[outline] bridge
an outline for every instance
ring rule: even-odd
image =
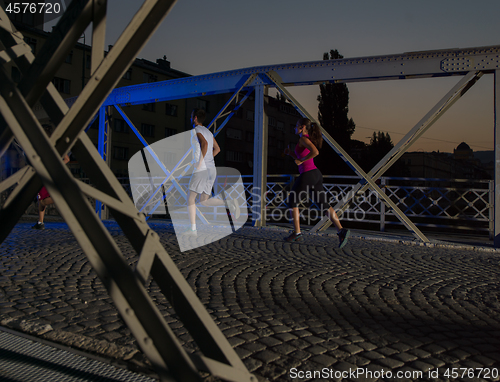
[[[146,0],[105,58],[104,41],[106,18],[106,0],[76,0],[71,3],[39,54],[35,58],[21,35],[10,22],[4,10],[0,8],[0,40],[4,48],[0,53],[1,64],[14,61],[22,73],[20,84],[14,83],[3,67],[0,71],[0,152],[2,156],[15,138],[31,161],[28,165],[1,183],[0,191],[16,186],[1,208],[0,242],[5,240],[41,187],[45,185],[62,215],[140,346],[155,367],[162,380],[200,381],[200,372],[206,372],[226,381],[255,381],[177,268],[155,233],[147,224],[104,161],[107,144],[106,108],[112,106],[122,113],[121,106],[231,92],[231,98],[211,123],[216,133],[220,132],[226,122],[251,94],[255,94],[254,185],[262,194],[254,199],[253,208],[263,211],[265,201],[267,129],[264,101],[266,90],[272,86],[288,99],[302,115],[314,120],[288,91],[288,87],[332,82],[355,82],[450,76],[457,76],[457,83],[395,146],[388,154],[367,173],[323,130],[324,139],[360,178],[356,192],[372,189],[420,241],[429,242],[427,238],[378,187],[376,181],[419,137],[484,75],[493,74],[495,93],[495,138],[499,132],[500,90],[500,46],[407,53],[392,55],[262,66],[117,89],[113,88],[175,2],[171,0]],[[70,109],[50,81],[83,32],[92,22],[93,28],[91,78]],[[188,353],[171,329],[149,295],[145,285],[151,279],[156,281],[199,347],[202,355]],[[122,251],[88,202],[87,197],[95,198],[108,207],[138,255],[137,265],[133,268],[125,261]],[[92,187],[73,178],[61,158],[71,150],[75,155],[90,178]],[[31,110],[39,99],[56,128],[49,138]],[[100,141],[98,151],[84,132],[95,114],[99,115]],[[500,186],[495,183],[495,246],[500,246],[500,226],[496,218],[500,213]],[[328,222],[322,221],[312,231],[323,230]],[[265,226],[265,219],[256,219],[253,226]],[[500,162],[500,150],[495,146],[496,163]],[[340,210],[347,208],[347,204],[334,206]]]

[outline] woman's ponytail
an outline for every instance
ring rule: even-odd
[[[309,130],[308,128],[309,133],[309,137],[311,141],[316,147],[318,150],[321,149],[323,141],[321,130],[318,125],[319,124],[313,123],[311,123]]]

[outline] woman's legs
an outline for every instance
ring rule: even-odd
[[[313,187],[314,191],[313,195],[314,197],[314,201],[319,204],[322,211],[327,208],[327,215],[331,222],[333,223],[339,233],[343,228],[337,215],[335,211],[328,202],[326,194],[324,190],[323,183],[323,177],[320,171],[318,169],[315,175],[316,175],[316,181]]]
[[[330,207],[327,212],[327,214],[332,223],[334,224],[337,229],[337,233],[338,232],[343,228],[337,215],[333,207]]]
[[[46,206],[54,203],[51,197],[49,197],[39,201],[39,222],[42,223],[44,222],[44,218],[46,207]]]
[[[292,217],[294,228],[294,232],[298,234],[299,233],[301,233],[300,225],[300,221],[299,208],[297,207],[293,207],[292,210]]]
[[[286,203],[291,209],[292,218],[294,229],[295,234],[301,233],[300,224],[300,215],[298,205],[303,197],[307,195],[309,186],[308,172],[307,172],[300,175],[295,182],[288,196]]]

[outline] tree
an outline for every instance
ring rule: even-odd
[[[320,94],[318,97],[319,104],[318,119],[321,125],[343,149],[349,152],[350,150],[351,137],[355,129],[355,124],[352,118],[348,118],[348,114],[349,92],[345,84],[333,84],[328,83],[320,85]],[[340,158],[334,153],[329,150],[327,155],[322,155],[321,160],[322,163],[330,163],[325,173],[337,173],[339,172],[346,173],[348,168]],[[324,60],[344,58],[337,50],[332,50],[328,53],[324,53],[323,58]],[[333,159],[333,155],[341,161]],[[337,169],[330,170],[331,167],[336,167]]]
[[[390,134],[379,131],[378,132],[374,132],[367,149],[368,158],[367,163],[370,163],[372,167],[380,161],[394,146]]]

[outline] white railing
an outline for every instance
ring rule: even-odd
[[[491,238],[493,234],[493,180],[438,179],[412,178],[399,178],[383,177],[377,182],[384,193],[390,197],[400,210],[414,222],[417,226],[437,229],[458,230],[465,230],[469,232],[488,232]],[[324,176],[324,187],[331,205],[335,206],[338,201],[352,200],[350,205],[341,218],[359,225],[376,224],[382,232],[390,225],[402,225],[392,210],[387,208],[381,201],[377,193],[370,191],[353,196],[353,189],[360,178],[353,176]],[[283,196],[290,188],[296,176],[282,175],[268,177],[276,181],[268,182],[267,199],[268,219],[276,219],[277,209],[286,209]],[[312,212],[312,217],[303,214],[303,218],[309,220],[314,224],[319,218],[317,213]],[[312,209],[318,208],[313,204]],[[301,207],[306,207],[303,203]]]
[[[493,216],[494,184],[492,180],[436,179],[382,177],[377,182],[383,191],[418,227],[433,229],[489,233],[491,239],[493,234]],[[341,217],[342,221],[348,221],[353,227],[366,226],[384,231],[388,226],[402,225],[393,212],[385,206],[375,192],[371,191],[353,196],[353,189],[360,179],[355,176],[324,176],[324,187],[331,205],[335,206],[338,201],[351,200],[350,204]],[[271,175],[267,176],[266,207],[266,222],[290,222],[290,214],[285,202],[286,196],[297,175],[285,175]],[[307,203],[300,204],[301,218],[311,225],[320,220],[318,205]],[[251,175],[243,175],[242,179],[245,191],[244,199],[247,203],[250,221],[252,218],[253,184]],[[169,202],[179,205],[186,204],[179,193],[172,193]],[[118,178],[128,194],[132,195],[129,178]],[[220,178],[213,187],[217,194],[227,182],[227,178]],[[144,185],[138,185],[146,189],[150,184],[149,179],[144,177]],[[180,180],[181,185],[186,188],[188,180]],[[2,205],[6,197],[5,192],[1,197]]]

